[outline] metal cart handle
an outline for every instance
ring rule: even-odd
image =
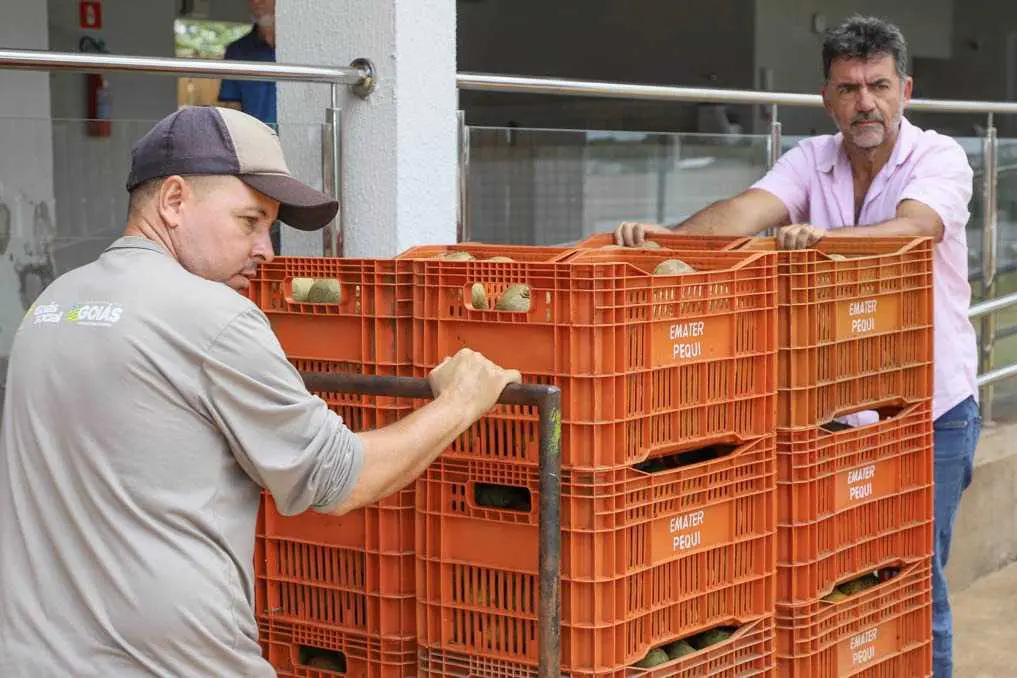
[[[540,450],[539,459],[539,610],[538,617],[539,639],[538,678],[560,678],[561,631],[560,570],[561,459],[560,448],[561,426],[561,393],[556,386],[511,384],[504,389],[498,401],[500,404],[537,406],[539,415]],[[413,398],[433,398],[429,381],[419,378],[361,375],[349,373],[301,373],[302,378],[310,391]]]

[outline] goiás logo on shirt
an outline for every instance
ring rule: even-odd
[[[106,302],[90,302],[72,307],[64,316],[65,321],[75,324],[87,326],[109,327],[120,320],[124,309],[118,304]]]
[[[32,325],[55,324],[59,323],[62,316],[60,304],[50,303],[48,304],[32,305],[25,316],[29,318]]]

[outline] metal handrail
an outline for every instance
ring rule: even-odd
[[[635,84],[601,81],[566,79],[547,77],[513,76],[462,72],[457,74],[457,85],[460,90],[475,91],[633,99],[684,102],[724,103],[750,105],[782,105],[806,107],[823,107],[821,95],[764,91]],[[1007,102],[924,99],[911,99],[908,109],[931,112],[1017,114],[1017,102]]]
[[[245,80],[271,79],[351,85],[365,85],[373,75],[368,65],[341,67],[313,66],[246,61],[135,56],[88,53],[55,52],[38,50],[0,49],[0,69],[83,72],[88,71],[129,72],[217,77]]]
[[[539,480],[538,611],[538,678],[556,678],[560,676],[561,630],[560,564],[561,554],[561,391],[558,387],[536,384],[511,384],[503,390],[498,402],[507,405],[537,406],[539,419]],[[387,376],[377,376],[346,373],[300,373],[309,391],[430,399],[433,395],[428,379]]]
[[[1017,305],[1017,293],[1012,293],[1007,295],[987,300],[971,306],[968,314],[970,319],[975,319],[1001,311]]]

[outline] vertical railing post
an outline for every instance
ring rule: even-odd
[[[769,162],[768,169],[773,167],[779,159],[781,155],[782,137],[782,126],[778,118],[778,106],[775,104],[771,106],[769,140]]]
[[[770,124],[768,146],[768,170],[773,168],[781,156],[782,140],[782,125],[778,117],[778,105],[772,104],[770,111]],[[766,235],[772,237],[776,235],[776,229],[768,229]]]
[[[339,211],[335,220],[323,229],[323,256],[328,257],[342,257],[344,251],[346,206],[343,199],[342,162],[342,117],[338,99],[339,93],[337,84],[332,84],[331,89],[330,105],[326,110],[325,121],[322,137],[322,167],[323,191],[337,199],[339,203]]]
[[[457,242],[464,242],[471,239],[469,197],[470,135],[470,131],[465,119],[465,114],[464,110],[457,110],[458,132],[458,155],[457,168],[458,190],[457,221]]]
[[[989,113],[985,139],[983,143],[984,157],[983,188],[982,197],[984,218],[982,236],[983,299],[988,300],[996,297],[997,249],[998,243],[997,218],[998,140],[993,114]],[[981,320],[981,334],[979,358],[979,374],[988,373],[993,369],[997,319],[996,314],[988,313]],[[994,390],[993,385],[985,385],[980,395],[982,419],[987,423],[991,421]]]

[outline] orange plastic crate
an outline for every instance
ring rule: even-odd
[[[452,245],[427,245],[412,247],[396,256],[396,260],[415,259],[430,259],[443,252],[467,252],[474,256],[479,262],[497,256],[508,257],[517,262],[539,262],[543,263],[567,260],[576,250],[570,247],[555,247],[520,245],[490,244],[474,242],[466,242]],[[493,265],[500,262],[489,262]]]
[[[562,477],[562,668],[585,671],[634,663],[655,645],[717,625],[732,617],[746,619],[772,613],[774,602],[775,524],[775,476],[773,436],[742,445],[727,456],[650,475],[630,468],[607,471],[565,471]],[[423,647],[524,662],[536,662],[538,571],[538,471],[515,464],[442,459],[431,466],[417,483],[417,579],[418,643]],[[493,486],[519,488],[529,499],[529,510],[502,509],[478,505],[478,489]]]
[[[768,616],[744,624],[729,640],[651,669],[641,669],[633,667],[607,668],[589,671],[563,671],[562,676],[573,678],[592,676],[600,678],[742,678],[775,676],[774,622],[772,617]],[[420,678],[454,676],[461,678],[537,678],[536,665],[490,658],[481,656],[420,648]]]
[[[647,233],[647,239],[660,245],[664,249],[718,251],[738,249],[748,241],[748,237],[693,235]],[[614,234],[612,232],[592,235],[575,246],[580,249],[587,249],[600,248],[615,244]]]
[[[259,627],[261,643],[266,657],[276,670],[279,678],[414,678],[417,674],[417,650],[413,639],[381,639],[298,624],[262,623]],[[340,662],[333,665],[346,670],[335,671],[308,665],[309,659],[322,650],[331,652],[330,659]]]
[[[259,519],[259,538],[256,544],[257,614],[261,620],[305,623],[387,637],[403,637],[415,635],[414,492],[413,485],[381,501],[338,517],[310,511],[290,517],[280,515],[271,497],[264,493]],[[369,405],[365,396],[317,392],[353,431],[366,431],[390,424],[412,411],[410,401],[393,399],[390,404]],[[292,360],[297,369],[330,372],[333,364]]]
[[[778,480],[778,579],[777,600],[781,602],[801,602],[828,594],[837,583],[849,577],[899,560],[911,560],[931,555],[933,548],[933,435],[930,401],[905,408],[893,416],[872,425],[832,433],[817,427],[777,431]]]
[[[414,363],[423,372],[465,346],[476,349],[501,366],[520,369],[526,382],[552,384],[562,389],[563,415],[562,460],[564,468],[599,468],[629,465],[670,450],[700,446],[716,441],[739,442],[773,432],[776,394],[776,301],[775,254],[734,252],[679,252],[680,257],[701,270],[684,276],[653,276],[654,265],[676,254],[638,250],[582,251],[565,263],[545,264],[414,261]],[[454,446],[451,455],[486,460],[507,460],[537,465],[539,446],[536,411],[532,408],[497,407]],[[524,313],[474,309],[469,301],[471,284],[483,283],[493,301],[510,283],[526,283],[531,289],[531,311]]]
[[[777,651],[778,675],[789,678],[839,678],[849,676],[862,676],[869,678],[932,677],[932,631],[931,562],[926,559],[906,567],[894,578],[840,602],[817,601],[797,606],[777,605]]]
[[[348,365],[346,371],[358,372],[369,366],[409,366],[412,362],[412,273],[400,263],[390,260],[277,257],[272,263],[260,265],[248,291],[248,297],[267,315],[287,357],[342,362]],[[342,297],[339,304],[294,302],[292,298],[292,279],[297,277],[334,279],[339,281]]]
[[[933,319],[933,241],[928,238],[839,238],[832,236],[820,240],[815,249],[778,252],[780,322],[778,426],[813,426],[851,411],[917,401],[932,395]],[[752,238],[742,249],[772,251],[777,247],[774,238]],[[842,261],[831,260],[827,253],[850,257]]]

